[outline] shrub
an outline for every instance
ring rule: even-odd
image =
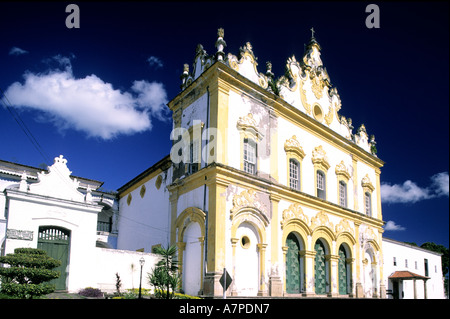
[[[60,265],[61,262],[48,256],[44,250],[32,248],[15,248],[14,254],[10,254],[0,257],[0,263],[8,264],[11,267],[0,268],[1,286],[0,293],[19,298],[27,298],[31,299],[34,297],[50,293],[55,290],[55,286],[47,282],[60,276],[59,272],[51,270]]]
[[[100,289],[89,287],[82,289],[77,293],[80,295],[86,297],[94,297],[96,298],[103,297],[103,293]]]

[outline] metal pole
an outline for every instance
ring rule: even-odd
[[[143,266],[141,262],[140,278],[139,290],[139,294],[138,299],[141,299],[141,291],[142,275],[142,270]]]
[[[226,268],[224,268],[223,271],[223,299],[226,299]]]

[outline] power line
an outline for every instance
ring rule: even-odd
[[[46,155],[44,150],[32,133],[28,128],[17,112],[13,108],[11,103],[2,89],[0,87],[0,93],[2,93],[2,98],[0,99],[5,107],[9,112],[19,126],[33,145],[43,158],[45,162],[49,165],[52,163]]]

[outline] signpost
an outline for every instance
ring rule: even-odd
[[[223,273],[223,274],[220,279],[220,284],[222,285],[223,289],[223,299],[226,299],[226,291],[230,285],[232,281],[232,279],[228,272],[227,273],[226,268],[224,268]]]

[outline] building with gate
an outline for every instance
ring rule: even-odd
[[[222,298],[223,292],[219,281],[225,267],[233,280],[226,293],[231,296],[339,297],[384,298],[391,296],[440,298],[444,296],[440,257],[433,253],[411,248],[394,241],[384,241],[380,189],[380,177],[383,161],[377,157],[374,136],[370,136],[362,123],[354,133],[351,119],[340,116],[341,100],[321,60],[321,47],[313,35],[299,60],[294,55],[286,60],[286,74],[275,80],[270,61],[264,73],[258,71],[257,60],[250,42],[244,45],[237,56],[225,51],[224,30],[218,29],[215,54],[208,55],[202,45],[198,45],[192,66],[185,64],[182,76],[181,92],[167,104],[173,114],[172,153],[118,189],[117,195],[99,191],[100,182],[72,176],[63,157],[58,157],[47,172],[13,163],[0,161],[0,207],[4,207],[4,217],[0,219],[0,236],[3,254],[12,252],[16,247],[40,247],[64,261],[61,271],[65,273],[57,286],[71,291],[88,286],[112,288],[114,284],[113,274],[121,264],[124,272],[129,271],[138,250],[150,261],[145,264],[150,269],[156,257],[150,254],[155,246],[177,245],[183,291],[188,294]],[[428,268],[437,271],[424,273],[419,268],[407,277],[402,277],[410,268],[392,267],[389,263],[398,252],[429,260]]]

